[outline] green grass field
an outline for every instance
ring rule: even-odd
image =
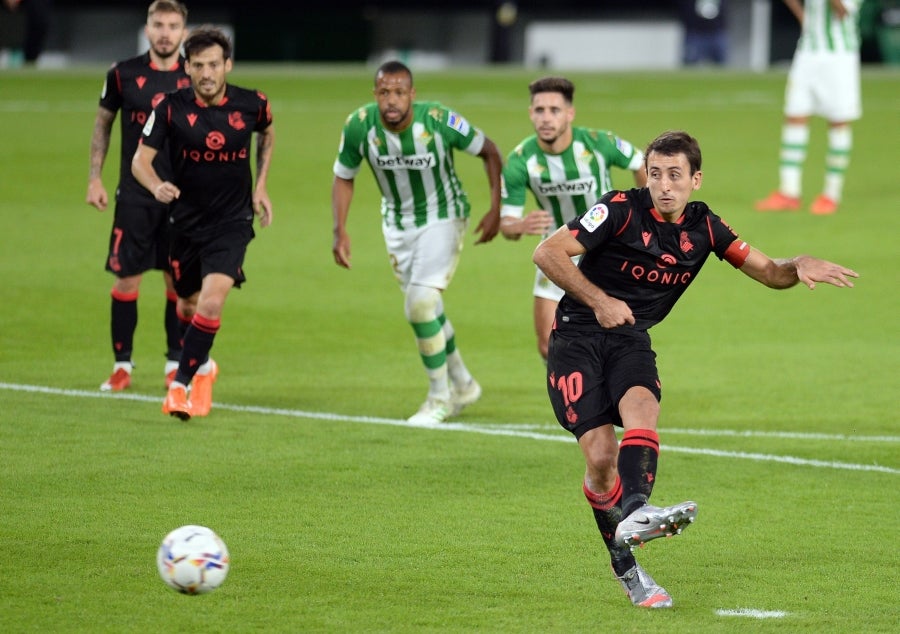
[[[874,69],[864,72],[864,117],[857,125],[843,208],[835,217],[755,213],[751,203],[775,187],[784,74],[575,74],[577,123],[611,129],[641,146],[667,128],[684,128],[699,138],[705,154],[702,198],[752,244],[775,258],[807,252],[846,264],[862,274],[855,289],[767,290],[714,258],[668,320],[652,331],[664,387],[659,478],[652,500],[660,506],[689,498],[699,502],[699,520],[683,537],[649,544],[637,557],[676,600],[673,611],[632,608],[615,581],[580,486],[584,466],[578,447],[553,419],[531,330],[532,240],[467,246],[445,303],[466,361],[485,389],[483,400],[440,429],[413,428],[401,422],[421,403],[427,386],[383,248],[373,178],[362,172],[351,214],[353,270],[338,269],[331,256],[330,171],[345,115],[370,96],[371,70],[362,68],[241,66],[238,62],[231,80],[269,93],[278,135],[270,184],[276,219],[249,247],[246,287],[230,296],[213,354],[222,366],[212,415],[183,424],[160,413],[164,354],[162,277],[148,274],[142,287],[132,390],[118,398],[96,391],[111,368],[108,314],[111,276],[103,270],[111,216],[85,205],[89,141],[104,68],[0,73],[0,278],[0,632],[590,632],[894,632],[900,620],[898,512],[900,473],[897,397],[900,368],[897,153],[900,73]],[[417,74],[418,96],[450,104],[487,132],[506,153],[529,132],[526,85],[537,73],[516,69]],[[155,569],[156,548],[167,531],[188,522],[209,525],[224,538],[233,556],[230,576],[218,591],[202,597],[180,596],[162,584]],[[820,189],[824,165],[824,123],[815,122],[804,181],[807,204]],[[461,155],[457,161],[479,218],[487,208],[482,162]],[[105,185],[112,192],[117,178],[117,143],[105,168]]]

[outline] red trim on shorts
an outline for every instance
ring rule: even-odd
[[[204,317],[198,313],[196,313],[191,320],[191,324],[198,329],[211,334],[215,334],[220,327],[220,319],[212,319]]]
[[[123,293],[113,288],[111,291],[112,298],[118,301],[125,302],[132,302],[137,301],[139,294],[138,290],[132,293]]]
[[[169,291],[168,288],[165,293],[165,294],[167,301],[169,301],[176,302],[178,298],[177,293],[173,291]]]
[[[609,491],[605,493],[597,493],[589,489],[586,483],[583,482],[583,492],[589,504],[594,508],[600,510],[608,510],[612,508],[621,500],[622,492],[621,479],[617,475],[613,488]]]
[[[656,431],[649,429],[631,429],[624,432],[620,447],[631,446],[642,446],[654,449],[658,454],[659,450],[659,439]]]

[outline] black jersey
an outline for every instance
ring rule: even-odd
[[[252,201],[251,140],[254,132],[264,131],[272,122],[270,107],[265,94],[227,84],[225,94],[220,104],[209,106],[196,99],[193,87],[170,94],[155,108],[143,131],[142,143],[159,151],[167,142],[174,172],[173,182],[182,191],[171,207],[170,226],[180,232],[189,234],[212,233],[223,225],[235,222],[253,223]]]
[[[191,81],[184,69],[184,58],[180,57],[170,69],[161,69],[152,62],[149,51],[142,55],[119,62],[113,65],[107,73],[99,103],[100,106],[115,113],[120,110],[121,148],[120,172],[117,199],[127,202],[145,202],[154,200],[153,196],[134,179],[131,170],[131,164],[141,136],[141,131],[152,111],[166,93],[189,86]],[[156,159],[154,167],[161,177],[170,180],[171,172],[167,157],[163,155]]]
[[[721,259],[727,259],[734,267],[740,267],[749,253],[749,245],[739,240],[730,227],[701,202],[689,202],[677,223],[666,222],[654,208],[648,188],[608,192],[590,209],[566,225],[586,251],[579,264],[580,270],[590,281],[609,295],[627,303],[635,318],[635,329],[647,330],[664,318],[697,275],[711,252]],[[557,311],[557,327],[601,328],[592,310],[567,295],[562,298]]]

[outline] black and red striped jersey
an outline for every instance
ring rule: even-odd
[[[120,171],[117,198],[126,202],[138,202],[153,200],[153,196],[134,179],[131,170],[131,164],[141,136],[141,132],[154,107],[160,102],[165,94],[192,85],[185,71],[185,60],[181,56],[171,68],[161,69],[152,62],[150,52],[138,56],[118,62],[108,70],[99,102],[100,106],[115,113],[120,112],[121,148]],[[164,154],[153,163],[156,170],[167,181],[171,176],[171,169]]]
[[[192,234],[213,232],[222,225],[234,222],[253,222],[252,202],[251,140],[254,132],[262,132],[273,122],[269,102],[262,92],[226,84],[225,96],[218,105],[207,105],[196,98],[193,87],[170,94],[155,108],[143,131],[142,143],[159,150],[167,145],[174,172],[173,182],[182,190],[180,196],[171,206],[170,225],[179,232]]]
[[[687,288],[696,278],[711,252],[740,268],[750,247],[742,242],[730,227],[703,202],[690,201],[680,219],[673,223],[668,222],[654,209],[648,188],[608,192],[591,208],[568,223],[568,228],[586,250],[579,264],[580,271],[593,283],[609,295],[627,303],[635,318],[634,328],[645,330],[660,322],[669,312]],[[560,302],[556,315],[557,327],[601,328],[592,310],[566,294]]]

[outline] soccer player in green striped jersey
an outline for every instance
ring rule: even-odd
[[[334,222],[333,256],[338,266],[351,268],[351,242],[346,226],[356,176],[364,160],[368,162],[382,194],[381,205],[382,229],[391,265],[405,297],[405,314],[415,333],[419,353],[429,379],[429,390],[425,402],[409,420],[416,423],[440,423],[480,398],[482,389],[465,366],[456,344],[454,328],[444,313],[442,293],[448,286],[458,264],[471,206],[453,165],[455,149],[482,159],[490,186],[490,207],[475,229],[480,235],[475,244],[491,241],[499,232],[502,157],[494,143],[460,114],[437,102],[416,102],[411,70],[396,60],[384,63],[375,74],[374,101],[351,112],[344,125],[338,154],[333,167],[332,207]]]
[[[608,131],[574,126],[574,85],[567,78],[550,76],[538,79],[529,84],[531,99],[529,114],[536,133],[522,141],[509,155],[503,171],[503,193],[500,230],[507,239],[518,240],[523,234],[546,236],[592,206],[601,195],[613,188],[609,169],[613,166],[632,171],[636,186],[643,187],[646,183],[646,174],[643,168],[643,153],[627,141]],[[564,293],[537,268],[534,289],[534,324],[539,353],[546,361],[549,336],[556,308]],[[525,213],[526,195],[530,189],[540,209]]]
[[[823,192],[814,199],[809,212],[819,215],[835,214],[841,201],[846,170],[849,165],[852,143],[851,123],[861,117],[859,10],[862,0],[783,0],[803,26],[789,72],[785,96],[779,167],[779,189],[755,204],[758,211],[793,211],[801,207],[802,173],[809,141],[809,118],[814,115],[822,116],[828,122],[825,178]]]

